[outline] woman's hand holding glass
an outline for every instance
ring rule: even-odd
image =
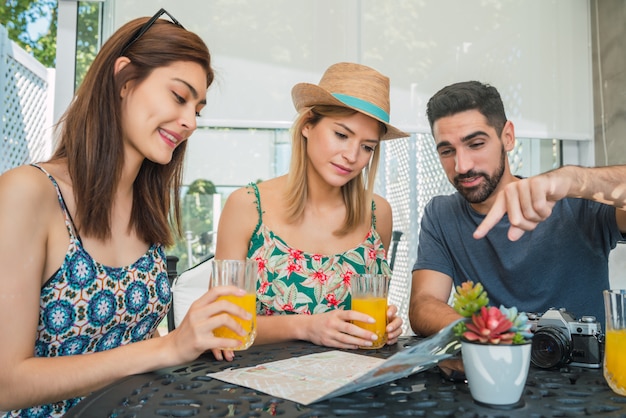
[[[247,331],[240,325],[234,317],[238,317],[242,320],[252,320],[252,315],[244,309],[227,300],[219,298],[230,296],[241,297],[245,295],[246,291],[233,286],[220,286],[211,289],[191,304],[187,314],[179,326],[164,338],[173,340],[175,354],[178,364],[193,360],[206,351],[217,347],[230,348],[234,349],[240,345],[247,335]],[[227,327],[239,336],[241,336],[241,340],[230,338],[215,337],[214,330],[221,327]]]
[[[362,274],[353,276],[351,283],[352,310],[369,315],[368,321],[354,321],[355,325],[375,333],[377,337],[372,344],[358,347],[365,349],[375,349],[380,348],[386,344],[394,344],[401,333],[402,320],[397,315],[397,307],[387,305],[389,285],[391,278],[389,275],[379,274]]]
[[[338,309],[322,313],[307,316],[308,322],[306,329],[306,335],[302,338],[322,346],[346,349],[355,349],[361,346],[371,346],[378,337],[372,332],[364,329],[352,323],[354,321],[370,322],[371,317],[363,313],[355,311]]]
[[[339,310],[341,309],[307,316],[307,321],[306,334],[302,338],[310,341],[315,344],[330,347],[345,349],[356,349],[360,347],[372,347],[378,339],[376,333],[369,331],[354,324],[354,321],[373,323],[373,318],[366,314],[352,310]],[[388,324],[386,329],[388,334],[387,344],[395,344],[401,332],[402,319],[396,315],[397,309],[394,305],[389,305],[387,312],[388,316],[387,320]]]
[[[387,311],[387,325],[386,329],[387,331],[387,345],[392,345],[396,343],[399,337],[402,333],[402,326],[403,322],[402,318],[397,315],[398,309],[395,305],[389,305]]]

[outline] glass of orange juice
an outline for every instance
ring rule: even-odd
[[[234,350],[244,350],[250,347],[254,341],[257,333],[256,320],[256,287],[258,275],[257,268],[257,262],[254,260],[223,260],[213,259],[212,263],[210,284],[210,288],[217,286],[235,286],[246,291],[245,296],[237,296],[229,295],[218,297],[222,300],[227,300],[243,308],[253,316],[248,321],[237,316],[232,316],[243,328],[248,333],[243,337],[229,328],[224,326],[216,328],[213,333],[216,337],[227,338],[242,340],[241,344],[235,348],[228,348]]]
[[[603,293],[605,306],[606,322],[605,350],[604,365],[604,376],[611,389],[616,393],[626,397],[626,357],[623,352],[626,352],[626,290],[604,290]]]
[[[358,348],[369,349],[376,349],[384,346],[387,341],[386,324],[387,326],[387,300],[390,276],[380,274],[363,274],[361,275],[354,275],[351,279],[351,297],[352,301],[351,309],[371,316],[376,321],[373,323],[358,321],[352,321],[355,325],[375,333],[379,338],[374,341],[372,346],[363,346]]]

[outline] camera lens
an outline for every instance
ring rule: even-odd
[[[536,331],[532,339],[531,360],[534,365],[541,368],[552,368],[569,362],[571,349],[571,345],[569,339],[558,329],[550,327],[542,327]]]

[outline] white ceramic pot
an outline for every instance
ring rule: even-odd
[[[475,401],[494,406],[511,406],[519,403],[526,381],[530,364],[531,348],[531,343],[519,345],[485,345],[462,341],[462,358],[467,380],[471,394]]]

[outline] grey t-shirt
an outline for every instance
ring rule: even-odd
[[[595,316],[604,329],[604,310],[602,290],[609,288],[608,269],[609,252],[623,236],[617,226],[614,207],[582,199],[567,198],[557,202],[550,217],[538,225],[535,230],[526,232],[517,242],[508,241],[507,234],[510,224],[506,215],[483,239],[476,240],[471,235],[485,217],[472,209],[469,203],[457,192],[451,195],[434,197],[427,205],[422,219],[417,258],[413,270],[426,269],[440,272],[452,277],[455,286],[469,280],[482,283],[488,293],[491,306],[515,306],[521,311],[542,313],[551,308],[565,308],[577,318],[587,315]]]

